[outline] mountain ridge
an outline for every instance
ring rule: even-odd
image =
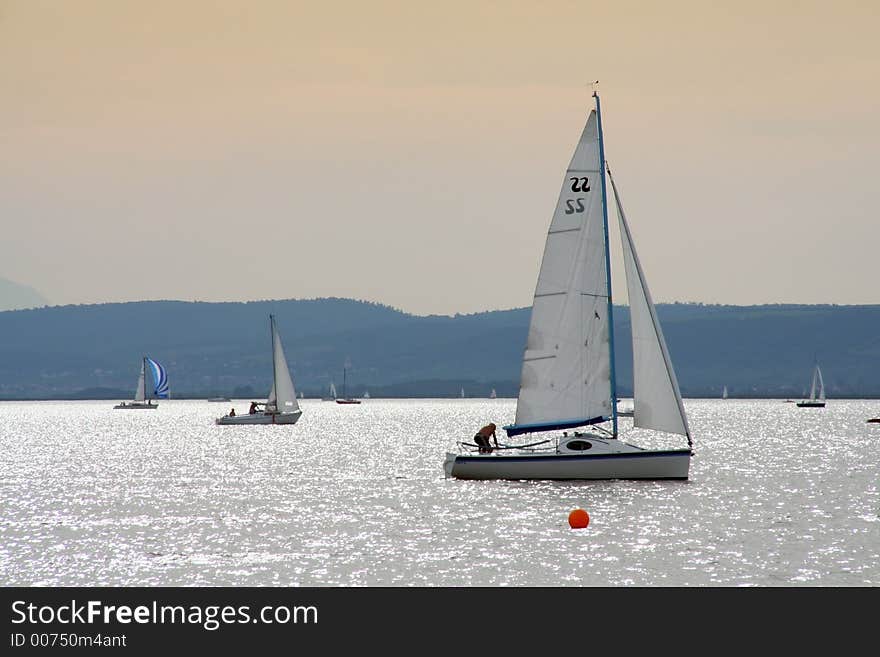
[[[240,302],[142,301],[66,305],[0,312],[0,399],[80,398],[89,391],[133,391],[141,356],[147,354],[166,365],[174,396],[203,397],[236,395],[266,397],[270,370],[268,314],[274,312],[296,387],[310,397],[323,395],[332,380],[340,389],[345,358],[353,362],[347,377],[350,394],[360,396],[367,389],[372,396],[457,397],[464,386],[467,396],[487,396],[493,386],[502,398],[516,395],[530,312],[529,307],[451,315],[414,315],[385,304],[335,297],[312,299],[283,299]],[[731,397],[800,397],[809,384],[814,355],[822,366],[829,397],[880,397],[880,305],[794,304],[731,305],[675,302],[656,306],[684,397],[715,397],[726,384]],[[632,395],[628,307],[615,305],[615,346],[620,397]]]

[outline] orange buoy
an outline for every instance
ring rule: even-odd
[[[590,519],[588,512],[580,508],[576,508],[570,512],[568,519],[571,527],[576,529],[585,528],[588,526]]]

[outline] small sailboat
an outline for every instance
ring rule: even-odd
[[[153,399],[169,399],[169,385],[166,371],[163,366],[151,358],[143,356],[135,393],[133,401],[127,402],[121,402],[112,408],[117,409],[154,409],[158,407],[158,402],[153,403]],[[154,384],[152,395],[147,396],[146,372],[149,368]]]
[[[252,402],[248,414],[237,415],[232,412],[215,420],[216,424],[221,425],[285,424],[295,424],[302,414],[284,353],[280,337],[277,329],[274,315],[270,315],[270,329],[272,349],[272,369],[273,381],[266,403]]]
[[[465,398],[465,392],[463,387],[462,386],[460,393],[460,398]]]
[[[370,399],[370,394],[368,390],[367,390],[364,392],[363,399]]]
[[[617,411],[618,417],[634,417],[634,407],[632,403],[628,403],[624,404],[621,400],[618,400],[617,405]]]
[[[591,111],[568,169],[549,229],[535,291],[527,342],[524,352],[514,424],[503,427],[509,438],[524,434],[540,434],[524,444],[506,445],[481,454],[476,444],[461,441],[461,451],[447,453],[443,466],[446,477],[465,479],[551,480],[578,479],[688,479],[692,453],[692,440],[678,384],[615,183],[605,161],[599,95],[594,92],[595,108]],[[617,207],[629,299],[633,344],[634,426],[685,436],[688,448],[646,449],[622,440],[619,434],[614,349],[613,313],[608,235],[606,169]]]
[[[722,395],[722,399],[728,399],[728,390],[726,384],[723,388]]]
[[[326,397],[322,397],[322,401],[333,401],[337,399],[337,391],[333,382],[330,382],[328,389],[328,393]]]
[[[347,369],[351,367],[351,362],[347,359],[346,360],[343,367],[343,393],[342,398],[337,398],[336,401],[337,404],[359,404],[362,402],[357,399],[348,397],[347,392],[346,375]]]
[[[820,408],[825,407],[825,389],[821,371],[817,362],[814,365],[812,382],[809,399],[803,400],[797,403],[797,407],[807,407]]]
[[[490,399],[495,399],[497,398],[497,394],[495,389],[493,387],[492,389],[489,396]]]

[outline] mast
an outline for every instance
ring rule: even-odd
[[[607,206],[607,194],[605,172],[605,165],[604,144],[599,93],[595,90],[592,95],[595,99],[598,127],[598,136],[600,163],[600,173],[602,196],[603,226],[605,245],[606,282],[607,290],[607,307],[609,330],[609,350],[611,401],[612,407],[613,437],[618,435],[618,422],[615,362],[613,312],[610,255],[610,251]]]
[[[271,350],[273,370],[273,389],[275,396],[275,410],[278,411],[278,401],[277,403],[278,392],[277,369],[275,361],[275,320],[274,315],[270,314],[270,336],[272,345]]]

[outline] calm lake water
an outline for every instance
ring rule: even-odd
[[[0,402],[0,581],[4,586],[105,586],[128,585],[213,586],[873,586],[880,584],[880,425],[865,422],[880,415],[880,401],[830,400],[825,409],[800,409],[781,400],[684,400],[696,444],[689,482],[475,482],[444,479],[442,466],[446,450],[491,420],[500,426],[513,420],[515,399],[370,400],[355,407],[304,399],[302,419],[294,426],[219,427],[212,420],[234,404],[165,400],[156,411],[115,411],[114,400],[95,402]],[[684,446],[683,438],[636,431],[631,441],[644,446]],[[576,506],[587,510],[592,520],[586,529],[572,531],[566,518]],[[247,412],[247,401],[235,401],[236,411]]]

